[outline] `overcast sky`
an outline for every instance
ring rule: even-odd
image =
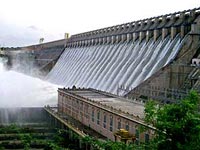
[[[43,37],[45,42],[56,40],[64,38],[64,32],[70,33],[70,35],[115,25],[129,22],[165,14],[200,7],[200,0],[0,0],[0,46],[23,46],[35,44],[39,43],[39,38]]]

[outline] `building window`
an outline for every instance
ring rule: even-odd
[[[92,110],[92,120],[94,123],[94,110]]]
[[[113,116],[110,116],[110,131],[113,131]]]
[[[80,110],[83,111],[83,102],[81,102],[80,105]]]
[[[104,118],[103,127],[106,128],[106,114],[104,114]]]
[[[148,143],[149,141],[149,134],[147,133],[145,133],[145,143]]]
[[[118,129],[121,129],[121,119],[119,119],[118,122]]]
[[[100,111],[98,111],[97,114],[97,124],[100,124]]]
[[[129,123],[127,121],[125,128],[128,132],[129,130]]]
[[[139,142],[139,130],[137,128],[135,131],[135,135],[136,139],[135,142],[138,146]]]
[[[83,104],[84,114],[85,118],[89,118],[88,109],[88,105],[84,103]]]

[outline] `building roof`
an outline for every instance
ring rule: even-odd
[[[101,108],[103,108],[110,109],[110,110],[124,115],[127,117],[135,117],[139,119],[144,117],[144,105],[141,103],[126,99],[122,97],[108,93],[96,90],[90,88],[88,89],[79,89],[75,88],[77,89],[58,89],[60,90],[83,98],[88,101],[101,106]]]

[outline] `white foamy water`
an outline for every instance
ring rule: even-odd
[[[32,77],[13,71],[6,71],[3,69],[3,65],[0,59],[0,107],[42,107],[45,105],[56,105],[57,103],[57,86],[41,80],[37,78]]]
[[[78,87],[92,88],[108,92],[115,94],[123,95],[127,94],[127,91],[121,91],[119,87],[124,87],[129,91],[133,89],[146,80],[163,67],[170,63],[176,56],[181,49],[184,42],[178,34],[174,39],[170,39],[170,35],[163,40],[159,38],[155,42],[153,38],[148,41],[142,41],[142,42],[138,40],[134,42],[123,42],[112,44],[113,43],[105,44],[101,44],[93,46],[83,47],[78,47],[66,48],[64,52],[54,67],[48,75],[47,80],[53,83],[67,87],[71,87],[74,85]]]

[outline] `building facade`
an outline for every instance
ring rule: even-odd
[[[115,136],[122,130],[128,131],[129,138],[131,134],[136,143],[143,142],[148,142],[150,138],[152,138],[154,131],[154,127],[149,127],[142,121],[144,106],[137,102],[130,101],[126,99],[107,93],[100,91],[92,89],[75,89],[77,88],[69,89],[62,89],[58,88],[58,113],[69,116],[87,126],[106,137],[111,140],[116,141],[120,139]],[[140,133],[140,126],[145,126],[149,128],[146,132]]]

